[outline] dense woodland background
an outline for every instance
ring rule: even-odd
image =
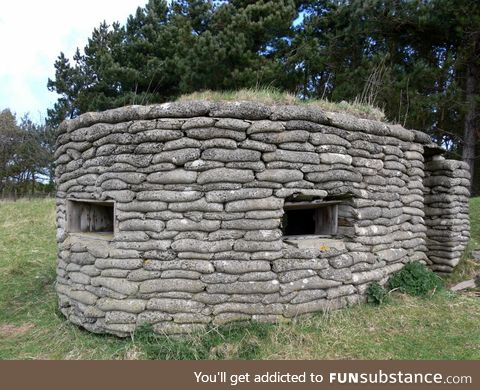
[[[84,113],[132,104],[146,104],[173,100],[181,95],[201,90],[226,90],[269,87],[292,93],[303,99],[327,99],[331,101],[354,101],[381,107],[390,121],[427,132],[454,157],[469,162],[473,176],[473,193],[480,193],[479,102],[480,62],[480,0],[304,0],[253,1],[243,0],[218,1],[198,0],[151,0],[129,16],[125,25],[102,23],[95,29],[83,50],[78,49],[71,60],[62,52],[55,63],[55,78],[48,81],[48,89],[59,94],[59,99],[49,111],[44,124],[34,124],[27,117],[17,120],[8,109],[0,112],[0,194],[48,192],[53,189],[52,156],[55,129],[61,121]]]

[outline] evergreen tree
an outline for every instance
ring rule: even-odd
[[[397,0],[390,2],[378,0],[338,1],[325,0],[316,2],[308,8],[303,23],[297,32],[291,59],[303,77],[303,91],[306,96],[326,97],[335,101],[354,100],[381,106],[390,120],[430,133],[437,143],[448,148],[451,154],[464,159],[470,165],[472,174],[476,154],[478,119],[477,109],[479,70],[480,3],[466,0]],[[475,183],[480,182],[480,174],[473,177]]]
[[[478,109],[480,45],[480,3],[467,0],[396,0],[387,2],[382,0],[257,0],[175,0],[169,3],[163,0],[151,0],[129,17],[125,25],[103,23],[94,30],[83,51],[77,50],[71,63],[62,52],[55,64],[55,78],[48,82],[48,88],[61,96],[48,114],[49,124],[55,125],[65,118],[71,118],[87,111],[103,110],[128,104],[146,104],[171,100],[182,94],[204,89],[223,90],[262,86],[271,86],[295,93],[300,97],[327,98],[334,101],[353,100],[383,107],[388,119],[429,133],[439,145],[446,146],[450,153],[469,162],[475,182],[480,182],[480,168],[474,171],[478,149]]]
[[[49,112],[49,123],[57,124],[65,118],[71,118],[88,111],[102,110],[129,104],[145,104],[170,100],[182,94],[202,89],[224,90],[262,85],[273,85],[281,89],[284,71],[277,58],[293,31],[292,26],[298,15],[298,2],[292,0],[270,1],[224,1],[176,0],[169,5],[163,0],[149,0],[145,7],[137,9],[134,15],[130,15],[124,27],[115,22],[111,27],[104,22],[94,30],[83,51],[77,50],[72,65],[62,52],[55,64],[55,79],[47,81],[49,89],[60,94],[59,100]]]

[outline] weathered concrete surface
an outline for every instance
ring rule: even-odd
[[[57,270],[57,289],[61,310],[71,321],[89,330],[125,336],[141,324],[150,323],[160,333],[187,333],[203,329],[208,323],[221,324],[233,321],[271,321],[317,311],[335,309],[362,301],[367,285],[374,281],[384,282],[388,276],[413,259],[426,262],[436,271],[450,272],[458,261],[468,240],[468,171],[463,163],[444,159],[423,151],[431,147],[428,136],[413,130],[305,106],[267,106],[252,102],[215,103],[199,101],[127,107],[96,113],[88,113],[62,124],[59,129],[56,152],[58,265]],[[281,229],[286,201],[338,199],[338,234],[334,237],[283,238]],[[67,224],[67,199],[115,201],[115,232],[111,237],[68,232]]]

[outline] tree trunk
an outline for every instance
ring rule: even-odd
[[[475,56],[475,52],[472,59],[467,65],[466,80],[466,101],[467,109],[464,122],[464,143],[463,147],[462,160],[469,165],[471,177],[471,191],[475,189],[474,182],[475,148],[478,136],[477,131],[477,94],[479,71]],[[475,45],[477,50],[478,50],[478,45]]]
[[[31,196],[34,197],[35,193],[35,183],[36,185],[35,178],[35,174],[33,170],[31,173]]]
[[[0,190],[3,192],[5,188],[7,179],[6,174],[6,160],[3,156],[6,154],[5,150],[1,150],[0,155]]]

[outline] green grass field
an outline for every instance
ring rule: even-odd
[[[414,298],[395,294],[389,303],[379,307],[364,305],[324,314],[318,314],[280,325],[255,324],[210,329],[207,333],[196,335],[186,339],[177,339],[155,336],[146,329],[126,339],[91,334],[67,322],[58,310],[54,289],[56,248],[54,222],[54,200],[0,202],[0,359],[398,359],[480,359],[480,299],[472,295],[443,292],[430,299]],[[471,200],[472,247],[480,247],[480,197]],[[461,265],[447,281],[452,283],[466,278],[479,268],[466,255]]]

